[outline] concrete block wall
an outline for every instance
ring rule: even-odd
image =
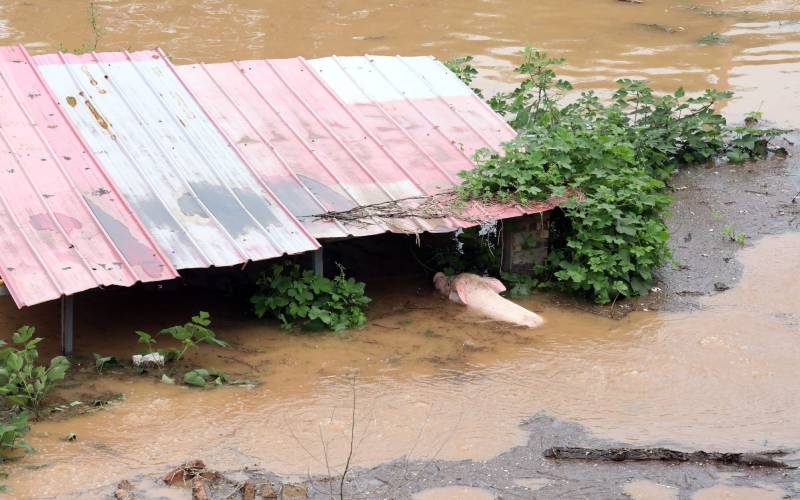
[[[546,212],[503,220],[503,246],[502,267],[504,271],[522,274],[530,274],[533,266],[544,262],[547,256],[549,232],[548,228],[549,222],[549,213]]]

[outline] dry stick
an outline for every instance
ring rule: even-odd
[[[338,211],[331,211],[309,216],[317,220],[333,220],[352,223],[359,222],[368,226],[367,219],[375,218],[392,219],[404,219],[410,217],[431,220],[452,217],[466,222],[479,223],[494,219],[500,219],[504,210],[509,208],[509,204],[495,201],[483,202],[475,200],[463,201],[455,191],[447,191],[429,196],[414,196],[390,201],[358,206],[348,210]],[[534,210],[549,206],[547,201],[533,201],[529,203],[514,203],[515,206],[525,209]],[[481,216],[468,216],[467,211],[479,208],[484,212]]]
[[[684,452],[663,448],[617,448],[603,449],[572,447],[553,447],[544,451],[543,457],[557,459],[571,459],[601,461],[657,461],[680,462],[711,462],[730,465],[757,466],[792,469],[797,468],[771,458],[774,455],[783,455],[785,452],[778,451],[755,453],[728,453],[697,451],[693,452]]]
[[[330,478],[331,474],[328,456],[328,450],[326,441],[324,439],[321,424],[319,424],[319,431],[321,443],[322,444],[325,463],[327,473],[327,477]],[[332,499],[334,498],[333,487],[332,482],[328,481],[327,480],[329,488],[329,495]]]
[[[349,451],[344,470],[340,482],[340,500],[344,500],[343,491],[343,487],[349,468],[353,452],[356,408],[356,397],[355,374],[352,379],[353,401],[352,410],[351,431]]]
[[[452,190],[430,196],[417,196],[366,205],[358,206],[348,210],[326,212],[312,217],[323,220],[334,220],[346,222],[361,222],[366,224],[366,220],[374,217],[389,219],[416,217],[423,219],[437,219],[455,216],[460,219],[472,222],[481,222],[480,218],[469,218],[461,212],[468,206],[464,203],[459,201],[456,194]]]

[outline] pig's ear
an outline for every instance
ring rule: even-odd
[[[454,280],[454,290],[458,296],[462,304],[468,304],[468,302],[465,284],[465,280]]]
[[[501,281],[495,278],[486,277],[482,280],[493,290],[498,293],[506,291],[506,288]]]

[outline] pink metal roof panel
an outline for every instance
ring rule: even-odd
[[[229,136],[219,129],[176,75],[172,66],[158,51],[73,55],[60,54],[34,57],[39,70],[84,139],[154,238],[178,269],[233,265],[253,260],[261,260],[317,249],[319,244],[289,211],[264,180],[255,173],[254,166],[233,145]]]
[[[451,218],[428,219],[416,218],[381,219],[373,218],[363,224],[321,223],[318,214],[364,206],[426,197],[450,191],[460,182],[458,172],[475,167],[470,156],[480,148],[495,148],[516,135],[512,129],[441,63],[430,57],[332,57],[307,61],[302,58],[177,66],[177,73],[213,119],[255,167],[258,174],[317,238],[372,234],[389,230],[396,232],[449,231],[475,223]],[[470,219],[490,220],[545,210],[541,207],[486,207],[475,203]]]
[[[0,48],[0,173],[0,273],[18,306],[27,306],[99,286],[114,285],[128,286],[139,281],[156,281],[176,277],[177,273],[145,231],[120,194],[67,120],[22,46]]]

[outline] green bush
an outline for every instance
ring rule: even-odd
[[[29,326],[23,326],[12,335],[10,347],[5,341],[0,340],[0,393],[6,400],[15,406],[33,411],[34,415],[38,416],[42,401],[57,383],[65,378],[66,373],[70,366],[69,360],[62,356],[54,357],[50,362],[49,367],[35,365],[39,355],[36,346],[44,339],[40,338],[33,338],[36,328]]]
[[[463,197],[491,201],[515,201],[523,203],[568,194],[575,194],[562,206],[564,217],[554,216],[551,222],[551,252],[540,279],[554,281],[560,288],[606,303],[619,296],[633,296],[651,288],[654,269],[671,258],[665,221],[671,199],[666,193],[666,182],[680,165],[697,163],[725,155],[733,163],[766,156],[769,140],[786,131],[757,128],[758,116],[751,114],[743,127],[728,127],[725,118],[714,110],[716,105],[733,94],[709,89],[695,97],[686,97],[682,88],[668,95],[655,95],[645,82],[621,79],[611,102],[603,102],[592,92],[584,92],[569,104],[560,104],[560,96],[573,88],[568,81],[559,80],[553,68],[564,62],[528,47],[517,70],[524,78],[515,90],[492,97],[488,103],[518,131],[518,137],[503,145],[501,153],[485,150],[476,153],[477,168],[461,173],[463,180],[460,190]],[[474,71],[467,72],[469,82],[475,76]],[[460,60],[462,67],[470,61]]]
[[[365,284],[345,276],[343,267],[339,265],[340,273],[333,279],[318,276],[308,270],[301,270],[300,266],[293,264],[274,264],[269,272],[262,274],[257,283],[260,290],[251,297],[255,312],[259,318],[269,315],[279,319],[284,328],[289,329],[299,322],[304,328],[313,329],[325,328],[335,331],[364,326],[367,319],[365,312],[366,306],[371,300],[365,294]]]

